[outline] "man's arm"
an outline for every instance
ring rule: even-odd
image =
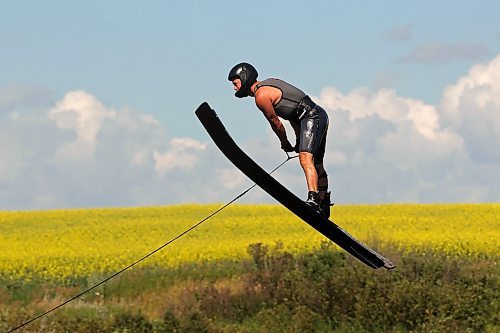
[[[261,110],[266,118],[269,122],[272,129],[278,137],[281,143],[281,148],[288,152],[293,151],[293,148],[287,138],[286,131],[284,126],[276,114],[274,107],[271,100],[268,96],[264,95],[258,95],[255,100],[257,107]]]

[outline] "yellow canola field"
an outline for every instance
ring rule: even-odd
[[[179,205],[163,207],[41,211],[25,212],[0,212],[0,276],[12,279],[30,279],[36,276],[51,279],[64,279],[117,271],[157,248],[198,222],[220,207],[220,205]],[[332,215],[336,223],[361,241],[382,248],[390,243],[402,251],[438,251],[450,255],[477,257],[499,257],[500,221],[500,204],[477,204],[473,205],[358,205],[334,207]],[[184,263],[210,261],[223,259],[232,260],[248,258],[247,245],[259,242],[272,245],[279,241],[283,243],[285,250],[293,252],[311,251],[326,239],[280,205],[233,205],[147,259],[140,265],[157,265],[174,267]]]

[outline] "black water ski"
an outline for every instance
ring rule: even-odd
[[[296,196],[277,181],[258,165],[238,147],[227,131],[214,110],[205,102],[198,107],[195,113],[215,143],[227,158],[248,177],[279,202],[311,226],[352,255],[367,265],[376,269],[382,267],[389,269],[395,268],[395,265],[387,259],[370,249],[332,222],[311,209],[305,202]]]

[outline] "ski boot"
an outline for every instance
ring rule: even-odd
[[[319,213],[320,211],[319,194],[318,192],[310,191],[308,193],[308,197],[305,203],[309,205],[311,208]]]
[[[324,197],[319,204],[319,214],[328,219],[330,216],[330,207],[334,205],[335,204],[331,203],[331,192],[327,192]]]

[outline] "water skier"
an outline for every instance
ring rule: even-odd
[[[273,131],[278,137],[281,143],[281,148],[286,152],[299,152],[299,161],[304,172],[308,189],[307,204],[327,218],[330,216],[330,193],[328,189],[328,176],[323,165],[329,119],[325,110],[315,103],[300,89],[280,79],[270,78],[257,82],[258,72],[251,64],[241,63],[234,66],[229,73],[228,80],[232,82],[235,91],[235,96],[239,98],[250,96],[255,98],[255,103],[269,122]],[[295,133],[296,143],[293,147],[288,139],[284,126],[279,118],[289,121]]]

